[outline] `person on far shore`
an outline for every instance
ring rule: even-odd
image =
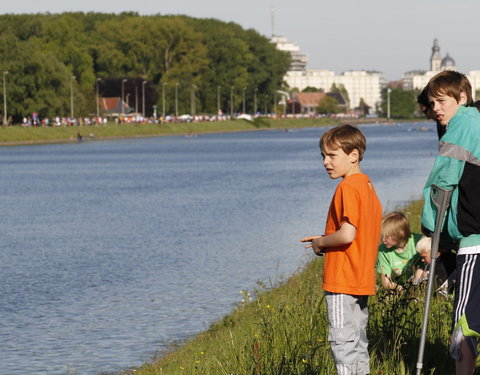
[[[300,242],[307,243],[306,248],[311,248],[316,255],[325,255],[323,281],[329,326],[328,338],[338,374],[353,374],[364,375],[370,373],[368,342],[366,331],[368,320],[368,295],[375,295],[375,266],[380,235],[382,208],[372,183],[367,175],[361,172],[360,163],[366,149],[366,139],[358,128],[350,125],[341,125],[327,131],[321,138],[320,145],[324,166],[331,179],[342,179],[337,187],[328,212],[325,234],[302,238]]]

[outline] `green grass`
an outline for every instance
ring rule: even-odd
[[[5,127],[0,126],[0,143],[7,144],[76,141],[79,132],[86,140],[91,132],[95,139],[115,137],[153,136],[198,133],[237,131],[248,131],[273,128],[292,128],[322,126],[340,124],[339,120],[326,118],[318,119],[281,119],[275,120],[264,118],[258,118],[254,121],[238,120],[214,122],[179,123],[155,124],[121,124],[109,123],[105,125],[94,126],[28,127],[17,126]]]
[[[253,292],[253,301],[249,302],[245,290],[243,300],[234,311],[206,330],[182,345],[172,345],[171,351],[128,373],[146,375],[163,374],[174,375],[187,374],[210,375],[244,374],[255,375],[305,375],[334,374],[335,370],[327,339],[327,325],[324,296],[321,287],[323,258],[315,258],[287,280],[275,286],[259,285]],[[369,306],[370,316],[368,330],[372,374],[415,374],[423,314],[425,286],[407,288],[401,294],[379,290],[376,296],[370,298]],[[454,363],[448,352],[453,300],[434,295],[431,302],[431,310],[424,359],[424,374],[441,374],[450,375],[454,373]],[[404,209],[411,221],[413,231],[418,232],[421,202],[415,202]]]

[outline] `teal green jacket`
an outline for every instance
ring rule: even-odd
[[[424,205],[422,213],[422,225],[433,233],[435,226],[437,210],[430,197],[431,184],[434,184],[446,189],[453,189],[451,202],[443,227],[452,241],[459,243],[460,247],[480,245],[480,112],[474,107],[465,107],[461,106],[449,123],[446,132],[440,140],[439,151],[430,174],[424,188]]]

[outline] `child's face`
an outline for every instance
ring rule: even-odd
[[[334,179],[347,177],[355,172],[354,168],[355,164],[358,160],[358,150],[353,150],[350,154],[346,154],[341,148],[334,149],[326,146],[322,150],[323,164],[330,178]]]
[[[395,246],[399,243],[396,239],[391,236],[387,236],[382,238],[382,241],[386,248],[390,249],[391,248]]]
[[[438,121],[441,125],[446,126],[450,121],[457,111],[460,106],[466,103],[466,95],[462,92],[460,96],[460,103],[454,97],[439,93],[437,96],[429,96],[429,100],[431,109],[434,115],[434,119]]]
[[[431,263],[431,255],[428,251],[426,252],[421,252],[420,255],[421,258],[424,263],[429,264]]]

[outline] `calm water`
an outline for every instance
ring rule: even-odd
[[[240,290],[253,290],[258,280],[273,282],[288,276],[311,257],[298,240],[304,236],[322,232],[327,208],[337,182],[329,180],[320,162],[318,139],[325,129],[201,135],[195,138],[169,137],[88,143],[0,148],[0,204],[2,211],[0,222],[0,369],[3,374],[66,374],[69,370],[78,374],[113,372],[140,364],[173,342],[199,332],[230,311],[241,299]],[[427,131],[419,131],[419,124],[398,124],[394,126],[361,126],[369,142],[362,168],[372,179],[385,209],[389,210],[406,201],[418,198],[436,152],[436,136],[430,123]]]

